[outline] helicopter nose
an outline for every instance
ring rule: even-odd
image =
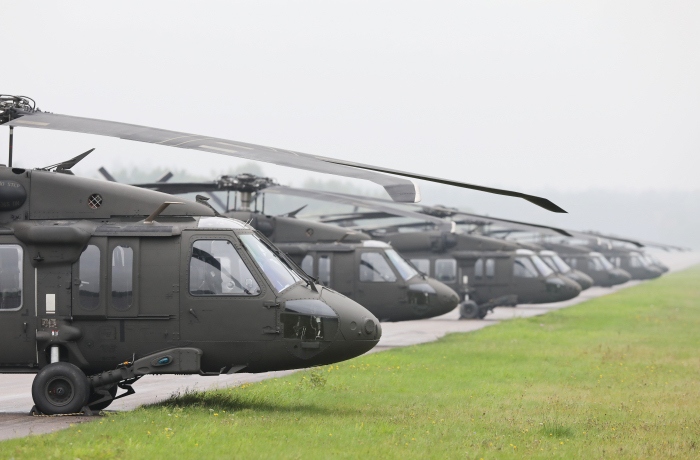
[[[421,283],[426,282],[433,288],[434,292],[429,295],[430,311],[430,316],[437,316],[445,314],[457,308],[460,300],[458,295],[452,288],[437,280],[428,277],[426,280],[420,280]],[[414,286],[413,284],[409,286],[409,291]]]
[[[360,355],[370,350],[378,343],[383,331],[379,321],[373,314],[356,302],[334,291],[327,289],[323,289],[322,298],[338,315],[340,334],[344,340],[340,340],[334,345],[336,358],[342,354],[342,360],[349,359]]]
[[[631,280],[631,275],[626,271],[622,269],[615,269],[610,272],[610,277],[614,285],[615,284],[621,284]]]
[[[554,292],[558,301],[568,300],[577,296],[581,291],[581,286],[573,280],[565,276],[556,276],[549,278],[546,282],[548,292]]]
[[[572,272],[567,272],[564,276],[576,282],[580,286],[581,290],[585,290],[592,286],[593,281],[588,276],[584,274],[571,271]]]

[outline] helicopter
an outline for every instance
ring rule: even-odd
[[[615,245],[598,240],[596,241],[590,240],[587,246],[593,250],[602,254],[616,267],[624,270],[630,274],[632,280],[644,280],[658,278],[664,273],[663,268],[657,267],[655,263],[650,263],[644,253],[639,251]]]
[[[630,274],[626,271],[620,268],[615,267],[601,253],[594,251],[587,247],[568,244],[545,241],[539,241],[537,244],[549,250],[555,251],[569,266],[584,273],[590,277],[593,281],[594,286],[607,287],[611,287],[615,285],[622,284],[632,279]]]
[[[325,285],[360,303],[382,321],[401,321],[422,319],[441,315],[456,309],[460,299],[452,289],[437,280],[421,274],[408,263],[387,243],[371,241],[369,236],[360,232],[353,232],[334,225],[300,219],[295,216],[302,208],[280,216],[265,215],[264,196],[261,212],[257,211],[257,193],[266,190],[270,193],[282,189],[284,193],[307,197],[311,196],[310,191],[289,187],[281,187],[273,179],[246,174],[219,177],[215,182],[187,183],[167,182],[173,175],[167,173],[156,182],[132,185],[173,194],[196,192],[209,193],[210,198],[216,199],[215,191],[227,193],[226,204],[219,198],[216,203],[223,208],[222,215],[247,222],[267,237],[305,271]],[[99,172],[108,180],[116,180],[104,167]],[[231,192],[235,193],[233,208],[229,209]],[[255,203],[256,211],[251,210],[251,203]],[[444,223],[438,219],[432,219],[437,223]],[[237,203],[240,194],[240,209]]]
[[[0,124],[10,127],[8,166],[0,166],[0,330],[4,346],[0,347],[0,373],[36,373],[32,384],[33,414],[88,414],[105,408],[114,400],[134,393],[133,384],[145,374],[187,374],[214,375],[302,368],[346,360],[370,350],[382,336],[379,320],[362,306],[311,278],[262,234],[243,222],[218,216],[205,200],[188,201],[164,193],[72,175],[71,169],[92,151],[44,168],[32,169],[12,167],[14,127],[59,130],[101,135],[260,160],[308,170],[370,180],[383,186],[394,200],[414,202],[421,197],[418,187],[407,176],[522,198],[558,213],[564,210],[543,198],[501,190],[228,140],[108,121],[42,112],[30,97],[0,95]]]
[[[593,279],[584,273],[571,267],[554,251],[542,249],[538,253],[541,259],[551,267],[554,271],[572,279],[581,286],[582,290],[586,290],[593,286]]]

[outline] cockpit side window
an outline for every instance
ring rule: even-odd
[[[590,257],[588,260],[588,266],[589,270],[594,271],[603,271],[606,269],[605,268],[601,262],[598,257]]]
[[[457,264],[455,259],[437,259],[435,262],[435,278],[442,282],[449,283],[455,283],[457,280]]]
[[[645,261],[639,256],[635,254],[634,254],[630,256],[630,266],[633,267],[637,268],[641,268],[646,266]]]
[[[538,273],[529,257],[516,257],[514,261],[513,270],[513,276],[523,278],[534,278],[538,277]]]
[[[227,240],[207,240],[196,240],[192,246],[189,271],[189,292],[193,295],[225,295],[248,296],[258,295],[261,291],[256,281],[231,242]]]
[[[361,254],[360,267],[360,282],[395,282],[397,279],[388,262],[380,252],[364,252]]]
[[[23,300],[22,284],[23,280],[23,272],[22,268],[23,254],[22,246],[17,245],[0,245],[0,310],[17,310],[21,308]]]

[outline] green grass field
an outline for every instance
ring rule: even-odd
[[[348,458],[567,458],[700,458],[700,268],[694,268],[570,308],[534,318],[514,320],[473,333],[450,335],[438,342],[369,355],[331,367],[297,373],[286,378],[207,393],[190,393],[159,405],[110,416],[54,434],[0,442],[0,458],[117,458],[140,459],[175,458],[292,458],[307,459]]]

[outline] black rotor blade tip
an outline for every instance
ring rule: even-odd
[[[561,213],[568,213],[566,211],[549,200],[545,198],[537,197],[526,197],[525,199],[530,202],[536,205],[548,210],[552,212]]]

